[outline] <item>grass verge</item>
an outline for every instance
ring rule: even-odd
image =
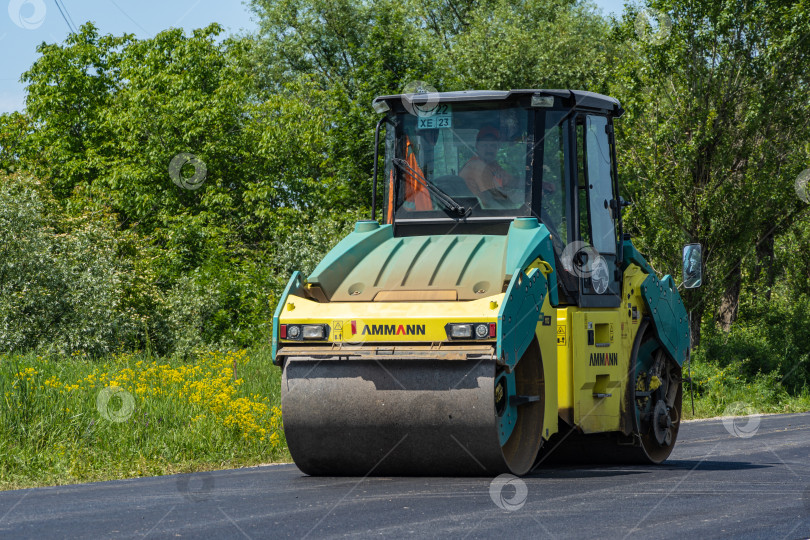
[[[273,366],[267,348],[232,352],[200,352],[188,361],[155,358],[144,354],[121,354],[99,360],[38,356],[34,354],[0,356],[0,489],[6,489],[105,480],[254,465],[262,463],[290,460],[281,423],[280,400],[280,370]]]
[[[810,392],[807,387],[792,392],[783,384],[784,378],[778,370],[768,373],[757,372],[752,374],[746,359],[729,363],[723,367],[698,355],[693,359],[692,378],[694,382],[694,394],[695,414],[693,415],[689,392],[690,388],[688,383],[684,383],[683,415],[686,420],[690,419],[770,413],[793,413],[810,411]],[[688,374],[684,369],[684,377]]]

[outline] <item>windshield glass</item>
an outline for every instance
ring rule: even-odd
[[[388,202],[394,209],[396,218],[457,218],[465,213],[458,211],[461,206],[469,217],[525,216],[530,214],[531,181],[529,163],[530,152],[527,109],[494,104],[459,103],[455,104],[438,104],[430,115],[418,116],[406,113],[399,115],[393,152],[396,158],[389,156],[387,165],[388,183]]]

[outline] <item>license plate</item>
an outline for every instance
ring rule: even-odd
[[[440,104],[432,110],[428,112],[421,113],[417,121],[417,129],[444,129],[452,127],[452,110],[450,105],[446,104]]]
[[[424,118],[419,118],[417,126],[417,129],[429,129],[452,128],[452,120],[450,116],[437,117],[436,116]]]

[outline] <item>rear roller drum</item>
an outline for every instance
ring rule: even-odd
[[[675,444],[680,426],[682,397],[681,368],[668,357],[645,320],[640,327],[630,360],[631,369],[628,375],[627,404],[631,408],[628,420],[629,435],[618,433],[582,434],[569,427],[563,427],[558,434],[549,440],[547,451],[538,458],[538,465],[559,463],[580,464],[659,464],[668,458]]]
[[[634,401],[636,412],[636,424],[641,441],[642,461],[657,464],[667,459],[671,453],[677,438],[680,425],[682,400],[681,368],[667,356],[664,350],[659,347],[651,353],[651,363],[644,365],[636,364],[638,372],[635,383]]]

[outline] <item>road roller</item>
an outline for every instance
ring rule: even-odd
[[[583,462],[661,463],[671,454],[681,423],[683,369],[691,351],[688,316],[672,275],[658,276],[622,229],[622,211],[628,204],[620,197],[613,124],[624,112],[618,100],[592,92],[569,90],[515,90],[505,91],[426,92],[376,97],[372,105],[378,115],[370,220],[358,222],[307,276],[295,271],[281,295],[273,318],[272,355],[282,372],[281,405],[284,431],[291,456],[301,471],[309,475],[490,476],[505,473],[524,476],[546,460],[573,459]],[[699,252],[689,251],[690,277],[699,271]]]

